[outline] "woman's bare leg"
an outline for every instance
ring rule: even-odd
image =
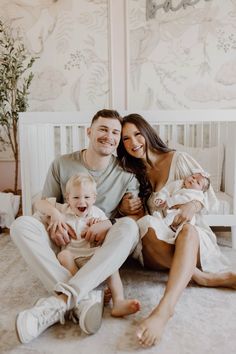
[[[232,272],[214,273],[207,273],[202,271],[197,268],[196,269],[192,278],[198,285],[206,287],[225,287],[229,288],[234,289],[236,290],[236,273]]]
[[[179,298],[191,279],[196,267],[199,247],[199,238],[196,229],[191,225],[187,223],[179,234],[175,244],[175,248],[167,284],[164,294],[160,302],[147,318],[142,321],[139,326],[137,332],[137,336],[141,345],[146,346],[150,346],[159,342],[162,336],[166,324],[174,312],[175,306]],[[165,266],[164,261],[165,260],[159,259],[160,264]],[[171,259],[172,253],[170,253],[167,258]]]
[[[143,253],[145,265],[151,269],[155,270],[166,269],[170,269],[172,262],[175,247],[172,245],[158,239],[153,229],[149,229],[147,234],[143,237]],[[209,273],[202,271],[198,268],[196,268],[192,277],[192,280],[201,286],[208,287],[226,287],[236,289],[236,273],[232,272],[213,273]]]

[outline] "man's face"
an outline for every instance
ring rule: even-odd
[[[102,156],[108,156],[112,154],[116,149],[119,143],[121,134],[121,126],[120,122],[116,119],[99,117],[92,125],[87,131],[90,142],[89,147],[93,149],[96,153]]]

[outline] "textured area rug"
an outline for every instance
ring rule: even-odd
[[[103,321],[101,329],[95,335],[89,336],[82,334],[78,326],[69,321],[64,325],[56,324],[35,340],[27,345],[20,344],[17,338],[15,330],[15,317],[18,312],[31,306],[39,297],[48,296],[46,291],[30,270],[7,235],[0,235],[0,292],[1,302],[0,325],[0,353],[23,354],[58,354],[62,353],[81,354],[116,354],[132,353],[145,354],[220,354],[224,353],[231,354],[236,353],[236,291],[225,289],[209,289],[190,284],[179,301],[174,315],[167,325],[162,341],[158,346],[147,349],[140,348],[134,337],[135,326],[138,320],[147,315],[160,299],[164,290],[168,273],[143,270],[139,265],[133,262],[126,263],[122,268],[121,273],[125,288],[126,296],[138,298],[142,304],[141,311],[137,314],[121,319],[111,318],[109,307],[105,308]],[[222,247],[222,250],[230,260],[236,271],[236,252],[228,247]]]

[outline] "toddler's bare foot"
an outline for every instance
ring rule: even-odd
[[[208,287],[225,287],[230,288],[236,290],[236,273],[232,272],[216,273],[208,273],[197,271],[196,271],[193,277],[193,280],[199,285],[205,286]]]
[[[116,301],[112,309],[111,314],[112,316],[116,317],[120,317],[128,315],[133,314],[140,310],[141,305],[139,301],[135,299],[131,299],[127,300],[120,300]]]
[[[167,307],[159,305],[158,306],[146,319],[145,319],[141,321],[137,330],[136,333],[139,343],[144,347],[149,347],[153,345],[155,345],[159,343],[162,337],[164,330],[165,326],[169,319],[172,315],[172,311],[170,311]]]

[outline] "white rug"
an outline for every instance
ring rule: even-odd
[[[149,313],[159,300],[163,292],[167,277],[166,273],[145,271],[137,264],[132,262],[124,267],[121,271],[127,297],[136,297],[142,302],[142,309],[138,314],[122,319],[112,318],[109,313],[109,308],[105,308],[102,328],[94,336],[87,336],[81,333],[78,326],[68,321],[64,326],[59,324],[52,327],[35,340],[29,344],[23,345],[19,343],[15,332],[15,317],[18,312],[32,305],[39,297],[48,296],[46,292],[27,266],[12,243],[8,235],[0,235],[0,290],[1,302],[0,325],[0,353],[23,354],[58,354],[62,353],[77,354],[119,354],[129,353],[148,354],[236,354],[236,291],[224,289],[214,289],[202,288],[192,284],[187,288],[177,306],[175,314],[169,322],[160,345],[149,349],[139,348],[134,336],[135,322]],[[234,268],[236,271],[236,252],[228,247],[222,247],[223,251],[234,264]]]

